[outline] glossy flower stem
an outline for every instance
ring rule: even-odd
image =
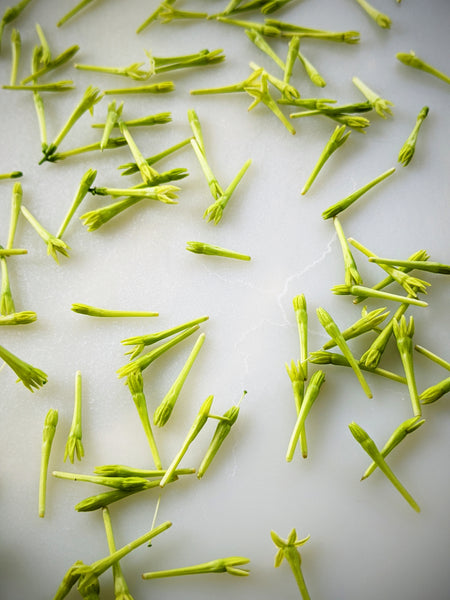
[[[71,309],[72,311],[81,314],[96,317],[154,317],[160,315],[157,312],[141,311],[117,310],[103,309],[80,303],[73,303]]]
[[[101,142],[94,142],[94,143],[79,147],[66,151],[60,152],[56,152],[49,156],[47,160],[51,162],[55,162],[63,160],[70,157],[85,153],[94,151],[101,150]],[[115,149],[127,145],[126,140],[122,137],[115,138],[109,138],[107,145],[102,149]]]
[[[300,354],[300,359],[304,375],[304,380],[306,380],[308,376],[308,365],[307,361],[308,355],[308,320],[306,299],[303,293],[293,297],[293,306],[296,319],[299,338]]]
[[[104,130],[103,131],[102,138],[100,142],[100,148],[102,152],[107,145],[108,141],[110,138],[113,128],[118,125],[118,121],[121,115],[123,108],[123,102],[116,108],[116,101],[111,101],[108,106],[106,121],[103,125]]]
[[[10,284],[9,275],[6,258],[4,257],[0,257],[1,275],[0,306],[0,311],[1,315],[6,316],[15,313],[15,306],[12,295]]]
[[[198,469],[197,476],[198,480],[202,478],[230,432],[232,427],[236,421],[238,417],[240,409],[240,403],[247,392],[244,391],[239,403],[229,409],[220,417],[215,431],[205,454]]]
[[[197,340],[181,371],[160,404],[155,410],[153,418],[153,423],[160,428],[166,424],[170,417],[177,401],[187,377],[204,342],[206,334],[202,333]]]
[[[180,142],[153,156],[145,159],[148,164],[151,165],[168,156],[179,149],[186,146],[186,145],[190,144],[191,138],[186,138]],[[121,175],[130,175],[135,173],[139,170],[136,163],[128,163],[117,168],[126,170]]]
[[[96,178],[97,171],[93,169],[88,169],[82,178],[74,198],[68,212],[65,217],[56,235],[60,240],[72,218],[81,203],[89,191]]]
[[[322,168],[333,153],[347,140],[350,135],[350,131],[346,132],[346,125],[336,127],[320,155],[316,164],[306,182],[301,192],[302,195],[306,194]]]
[[[57,27],[61,27],[64,24],[70,19],[77,14],[84,8],[90,4],[93,0],[81,0],[78,4],[62,17],[57,23]]]
[[[406,268],[409,270],[415,269],[430,272],[441,274],[450,274],[450,265],[436,262],[420,260],[401,260],[375,257],[368,260],[380,265],[402,267]]]
[[[346,285],[362,285],[363,282],[352,254],[342,227],[340,222],[337,217],[333,217],[333,223],[340,243],[344,261],[344,280]]]
[[[74,86],[70,85],[74,82],[71,80],[65,80],[56,82],[41,84],[17,85],[3,85],[2,87],[3,89],[24,91],[41,92],[65,92],[74,89]]]
[[[236,188],[242,179],[247,170],[251,164],[251,160],[249,158],[244,164],[229,185],[225,190],[222,195],[217,198],[216,201],[207,208],[203,216],[208,222],[213,221],[215,225],[219,223],[222,218],[223,212]]]
[[[403,315],[400,320],[394,318],[393,323],[393,331],[404,369],[410,395],[414,416],[421,416],[422,412],[414,374],[413,351],[413,344],[412,340],[414,333],[414,320],[411,315],[407,326],[405,316]]]
[[[143,371],[146,368],[156,359],[170,349],[194,333],[199,329],[199,325],[195,325],[185,330],[174,338],[160,345],[154,349],[140,357],[128,363],[117,371],[119,378],[126,376],[137,370]]]
[[[80,461],[84,455],[84,449],[82,443],[82,421],[81,417],[82,411],[82,381],[81,372],[77,370],[75,377],[75,399],[72,423],[66,444],[63,461],[66,462],[67,456],[73,465],[75,456],[76,455],[78,460]]]
[[[272,540],[278,549],[274,562],[274,567],[279,567],[283,560],[286,559],[293,573],[302,598],[302,600],[310,600],[310,596],[306,586],[305,580],[302,572],[301,565],[302,561],[301,556],[297,548],[305,543],[309,540],[310,536],[300,540],[297,537],[296,529],[292,529],[286,541],[272,530],[271,535]]]
[[[288,84],[290,82],[292,75],[294,66],[299,52],[300,40],[299,36],[293,36],[290,41],[288,46],[288,50],[284,72],[283,81]]]
[[[354,192],[342,200],[331,206],[326,210],[322,214],[323,219],[326,219],[334,217],[357,201],[363,195],[372,188],[395,172],[395,168],[391,168]]]
[[[95,65],[82,64],[78,63],[74,64],[74,68],[80,70],[110,74],[122,76],[132,78],[130,79],[141,81],[149,79],[151,72],[140,69],[140,68],[144,63],[134,63],[124,67],[110,67]]]
[[[36,27],[36,31],[39,38],[40,44],[42,48],[42,55],[40,59],[41,65],[46,66],[52,59],[51,52],[49,44],[43,30],[41,26],[37,22]]]
[[[253,85],[246,87],[245,91],[254,98],[254,100],[247,110],[251,111],[257,104],[261,102],[267,106],[273,113],[284,125],[289,132],[294,135],[296,132],[294,128],[280,109],[278,105],[268,91],[268,85],[269,75],[264,72],[261,76],[260,86]],[[281,82],[281,87],[286,85],[282,82]],[[254,67],[258,68],[255,64]]]
[[[119,561],[117,561],[112,564],[112,568],[114,587],[115,600],[132,600],[129,589],[123,574]],[[117,551],[116,547],[114,537],[109,509],[105,506],[102,510],[103,519],[110,555]]]
[[[125,125],[130,128],[130,127],[153,126],[153,125],[170,123],[172,121],[171,112],[163,112],[135,119],[132,119],[124,121]],[[106,123],[95,123],[90,126],[93,128],[104,128],[106,125]],[[113,127],[119,127],[116,119],[115,118]],[[115,104],[114,100],[111,104]],[[124,104],[122,103],[118,108]]]
[[[193,148],[201,167],[208,184],[208,186],[214,199],[216,200],[223,195],[223,191],[218,182],[211,169],[207,160],[204,152],[198,143],[197,139],[191,139],[191,144]]]
[[[0,346],[0,358],[11,368],[26,387],[32,392],[36,389],[37,389],[47,383],[48,376],[42,371],[25,362],[2,346]]]
[[[6,25],[9,24],[19,17],[22,12],[31,1],[32,0],[22,0],[12,7],[6,8],[0,21],[0,52],[1,50],[1,44],[3,32]]]
[[[175,84],[171,81],[166,81],[153,84],[124,88],[116,88],[104,90],[105,95],[132,94],[163,93],[169,93],[175,90]]]
[[[387,100],[383,99],[363,82],[357,77],[353,77],[352,81],[355,85],[367,99],[375,110],[382,118],[386,118],[386,115],[392,115],[392,110],[388,107],[393,106],[393,103]]]
[[[210,395],[203,403],[180,449],[172,461],[165,474],[161,480],[159,485],[163,487],[171,480],[174,475],[176,469],[186,453],[190,445],[200,432],[208,420],[210,410],[213,400],[213,395]]]
[[[290,438],[286,455],[286,461],[291,462],[297,445],[305,423],[306,418],[310,411],[312,406],[316,399],[322,385],[325,380],[325,375],[323,371],[319,370],[314,373],[311,377],[305,392],[293,431]]]
[[[19,65],[20,61],[21,51],[21,37],[19,31],[14,28],[11,35],[11,52],[12,50],[11,66],[10,85],[12,86],[16,84]]]
[[[420,112],[416,120],[415,126],[400,150],[398,157],[398,162],[401,162],[403,166],[407,166],[413,158],[414,154],[419,131],[424,120],[428,114],[429,109],[426,105]]]
[[[41,460],[39,484],[39,517],[43,518],[45,516],[46,502],[47,477],[50,454],[58,420],[58,410],[50,409],[45,418],[42,437]]]
[[[62,240],[51,234],[45,229],[29,211],[25,206],[21,206],[21,212],[46,244],[47,246],[47,254],[53,257],[58,264],[58,259],[57,252],[61,253],[64,256],[68,257],[68,250],[71,248]]]
[[[247,261],[251,261],[251,256],[243,254],[217,246],[211,244],[195,241],[189,241],[186,245],[186,249],[193,253],[224,257]]]
[[[165,570],[143,573],[142,578],[146,580],[151,579],[197,574],[216,573],[226,572],[233,575],[240,576],[245,576],[249,575],[249,572],[245,570],[236,568],[239,565],[246,564],[251,561],[244,557],[233,556],[208,562],[186,567]]]
[[[92,109],[96,103],[100,101],[103,95],[98,88],[88,86],[83,95],[69,117],[67,121],[54,140],[48,147],[44,153],[44,157],[39,164],[49,159],[50,156],[55,153],[57,148],[75,124],[85,112]]]
[[[343,354],[351,365],[360,384],[368,398],[372,398],[372,393],[363,376],[357,360],[355,359],[342,334],[337,325],[327,311],[320,307],[316,310],[319,321],[330,337],[334,340]]]
[[[279,35],[286,37],[290,37],[293,35],[298,35],[302,37],[314,38],[337,42],[342,42],[352,44],[358,43],[360,35],[358,31],[353,31],[337,32],[308,28],[285,22],[279,20],[266,18],[265,21],[266,26],[275,28]]]
[[[420,512],[420,507],[394,474],[388,465],[374,442],[367,433],[359,425],[354,422],[350,423],[349,428],[353,436],[362,447],[391,482],[394,486],[416,512]]]
[[[145,29],[153,22],[157,20],[160,14],[164,9],[164,5],[173,5],[176,0],[165,0],[160,3],[154,12],[137,28],[136,33],[139,34]]]
[[[427,404],[435,402],[450,391],[450,377],[447,378],[438,383],[431,386],[425,390],[420,394],[419,399],[422,404]]]
[[[351,366],[347,359],[343,355],[320,350],[322,351],[315,351],[310,354],[309,361],[314,364],[331,364],[339,366],[351,367]],[[361,370],[373,373],[403,384],[406,384],[406,378],[381,368],[375,367],[368,367],[360,361],[358,363],[361,369]]]
[[[414,347],[415,350],[426,357],[435,362],[444,368],[448,370],[450,370],[450,362],[449,362],[438,356],[429,350],[421,346],[416,344]]]
[[[425,307],[429,305],[426,302],[410,297],[403,296],[369,288],[364,286],[356,285],[349,286],[345,285],[337,285],[332,288],[332,293],[339,295],[350,295],[379,298],[385,300],[390,300],[402,303],[403,304],[411,304],[417,306]]]
[[[252,27],[253,28],[246,29],[245,32],[247,36],[257,48],[263,52],[273,60],[283,72],[286,72],[286,65],[283,60],[279,57],[268,43],[264,38],[262,34],[256,29]]]
[[[380,27],[384,28],[389,29],[391,25],[391,19],[386,15],[382,13],[377,9],[370,4],[367,0],[355,0],[365,11]]]
[[[303,66],[305,71],[313,84],[317,86],[322,88],[326,86],[326,82],[325,81],[318,71],[314,66],[306,57],[300,50],[297,53],[297,55],[299,60]],[[298,35],[297,37],[299,40],[300,38]]]
[[[396,58],[401,62],[406,65],[423,71],[435,76],[450,85],[450,77],[445,74],[420,58],[411,50],[410,53],[397,53]]]
[[[112,464],[110,465],[103,465],[94,468],[94,473],[104,476],[111,477],[129,477],[152,478],[160,478],[167,472],[163,469],[144,469],[129,467],[124,465]],[[196,473],[194,468],[187,468],[185,469],[178,469],[174,472],[176,476],[181,475],[192,474]]]
[[[6,250],[10,250],[13,249],[15,235],[17,227],[18,220],[21,210],[22,201],[23,195],[23,191],[20,182],[16,182],[13,187],[11,201],[10,222],[9,227],[8,238],[6,246]]]
[[[281,33],[280,29],[275,26],[268,24],[267,19],[265,24],[243,20],[234,19],[226,18],[228,17],[217,16],[217,20],[221,22],[240,27],[242,27],[248,30],[253,30],[261,35],[271,37],[280,37]]]
[[[418,415],[405,421],[399,425],[392,434],[383,447],[380,452],[383,458],[385,458],[407,435],[420,427],[425,421],[425,419],[421,419]],[[373,461],[370,466],[365,471],[361,479],[363,480],[370,476],[373,471],[377,468],[377,464]]]
[[[146,161],[130,133],[128,128],[123,120],[120,117],[118,122],[121,133],[126,140],[132,155],[137,165],[144,183],[151,185],[153,181],[158,174],[156,170],[151,167]]]
[[[130,477],[112,477],[96,475],[89,475],[73,473],[69,472],[53,471],[52,475],[57,478],[73,481],[77,481],[97,484],[102,486],[114,488],[123,491],[139,491],[156,487],[159,485],[159,481],[149,481],[145,478],[138,477],[134,476]]]

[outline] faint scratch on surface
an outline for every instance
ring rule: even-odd
[[[291,276],[286,279],[284,287],[280,293],[277,297],[277,302],[281,310],[284,319],[284,323],[287,324],[289,323],[289,319],[283,306],[283,300],[285,296],[290,288],[292,282],[299,280],[308,272],[323,261],[326,257],[326,256],[332,252],[332,247],[337,237],[336,231],[330,240],[327,244],[325,249],[321,255],[316,259],[312,262],[307,265],[299,272]]]

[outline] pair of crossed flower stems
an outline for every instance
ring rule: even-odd
[[[211,193],[214,199],[214,203],[207,208],[203,216],[208,222],[213,221],[216,226],[221,220],[225,209],[231,197],[251,163],[251,160],[247,160],[227,188],[224,191],[212,171],[207,159],[202,129],[197,113],[192,108],[188,112],[188,119],[193,133],[193,137],[191,143],[206,179]]]

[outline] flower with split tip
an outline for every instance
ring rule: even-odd
[[[394,474],[386,462],[384,458],[378,449],[375,443],[364,429],[353,421],[349,426],[350,431],[355,439],[362,447],[399,492],[416,512],[420,512],[420,507],[410,494]]]
[[[229,409],[220,417],[216,417],[219,421],[204,457],[199,467],[196,478],[201,479],[219,450],[232,428],[238,417],[240,409],[240,403],[247,393],[245,389],[237,405],[233,406]],[[215,417],[210,414],[211,419]]]
[[[47,476],[50,454],[58,420],[58,411],[54,409],[50,409],[45,418],[42,438],[41,459],[39,485],[39,517],[45,517],[46,501]]]
[[[268,91],[268,73],[262,73],[259,86],[254,84],[245,87],[245,91],[254,98],[254,100],[249,107],[248,110],[252,110],[255,106],[261,102],[266,105],[285,126],[291,134],[297,133],[292,125],[281,111],[277,104]]]
[[[304,398],[304,388],[307,375],[306,371],[307,365],[306,361],[302,363],[299,361],[295,362],[293,359],[290,364],[285,363],[286,370],[291,381],[297,416],[299,415]],[[306,433],[306,431],[304,424],[301,429],[299,437],[300,447],[303,458],[307,458],[308,452]]]
[[[382,13],[377,9],[370,4],[367,0],[355,0],[365,11],[380,27],[384,28],[389,29],[391,25],[391,19],[386,15]]]
[[[294,527],[286,540],[282,539],[275,531],[271,530],[271,537],[273,542],[278,549],[274,562],[274,567],[279,567],[285,558],[290,566],[295,578],[303,600],[310,600],[310,596],[305,582],[301,567],[302,562],[298,547],[304,544],[310,539],[309,535],[305,538],[301,539],[297,539],[297,534]]]
[[[342,334],[345,340],[349,340],[367,332],[374,330],[389,315],[389,311],[383,312],[387,309],[383,308],[375,309],[365,314],[352,325],[348,328],[342,331]],[[323,349],[327,350],[335,346],[336,344],[335,340],[331,340],[323,345]]]
[[[395,105],[389,101],[382,98],[364,83],[356,76],[352,78],[354,84],[370,102],[375,110],[382,118],[386,118],[387,115],[392,115],[392,111],[389,107]]]
[[[28,324],[36,321],[37,317],[36,313],[32,311],[23,311],[19,312],[15,312],[4,315],[0,317],[0,326],[13,325],[19,325]]]
[[[33,387],[37,389],[47,383],[48,377],[43,371],[23,361],[2,346],[0,346],[0,358],[15,372],[18,377],[18,381],[21,380],[25,387],[34,393]]]
[[[421,419],[420,416],[415,416],[403,422],[397,427],[383,447],[380,452],[383,457],[386,457],[408,434],[413,432],[419,428],[425,421],[425,419]],[[374,461],[366,470],[361,479],[363,480],[370,476],[372,472],[376,469],[377,465]]]
[[[411,49],[410,53],[397,53],[396,58],[401,62],[406,65],[426,72],[433,75],[447,83],[450,84],[450,77],[445,74],[420,58]]]
[[[346,132],[346,125],[336,126],[336,127],[321,153],[313,170],[302,189],[301,194],[304,195],[310,188],[323,166],[330,157],[339,147],[343,145],[350,135],[350,131]]]
[[[205,334],[203,332],[198,338],[182,369],[176,379],[158,407],[155,410],[153,418],[153,423],[160,428],[166,424],[170,417],[180,394],[185,381],[204,342],[205,338]]]
[[[304,294],[299,294],[294,297],[292,301],[298,329],[300,352],[300,357],[303,373],[303,379],[306,380],[308,375],[308,365],[307,361],[308,353],[308,319],[306,299]]]
[[[148,413],[148,409],[146,399],[144,393],[143,379],[141,371],[134,371],[128,375],[126,382],[131,394],[148,441],[155,466],[159,469],[162,469],[162,465],[157,446],[152,430]]]
[[[366,381],[365,380],[358,363],[354,357],[345,339],[337,325],[327,311],[319,306],[316,310],[319,321],[328,334],[336,343],[352,367],[360,384],[368,398],[372,398],[372,393]]]
[[[331,290],[334,294],[341,295],[350,295],[379,298],[399,302],[403,304],[410,304],[423,307],[429,306],[426,302],[407,296],[403,296],[382,291],[359,285],[336,285],[331,288]]]
[[[351,44],[358,43],[360,38],[359,32],[355,31],[350,31],[338,32],[314,29],[304,27],[289,23],[283,22],[279,20],[265,18],[265,24],[268,26],[273,27],[278,31],[278,35],[289,37],[293,35],[298,35],[302,37],[314,38],[337,42],[342,42]]]
[[[416,123],[411,133],[408,137],[406,141],[400,150],[398,157],[398,162],[401,162],[403,166],[407,166],[413,158],[415,152],[415,148],[419,131],[421,126],[429,111],[429,107],[424,106],[418,115],[416,121]]]
[[[239,260],[250,261],[252,257],[240,253],[217,246],[211,244],[195,241],[190,241],[186,243],[186,249],[193,253],[224,257],[237,259]]]
[[[433,385],[426,389],[420,394],[419,399],[422,404],[428,404],[433,403],[439,399],[444,395],[450,391],[450,377],[447,378],[438,383]]]
[[[249,576],[249,571],[239,568],[240,565],[248,564],[250,559],[238,556],[229,557],[218,559],[192,566],[158,571],[143,573],[142,578],[146,580],[160,578],[196,574],[219,573],[226,573],[237,576]]]
[[[84,449],[82,443],[82,428],[81,415],[82,399],[81,376],[81,372],[77,370],[75,377],[75,398],[73,416],[72,422],[65,448],[63,461],[65,462],[68,457],[70,461],[73,465],[75,456],[80,461],[84,455]]]
[[[251,163],[251,159],[248,159],[230,184],[220,196],[216,199],[214,203],[207,208],[203,216],[208,222],[213,221],[216,226],[222,219],[223,212],[229,201],[232,195]]]
[[[393,318],[393,331],[404,369],[410,395],[414,416],[421,416],[421,409],[414,372],[413,349],[413,344],[412,340],[414,333],[414,320],[411,315],[407,325],[404,314],[399,320]]]
[[[151,72],[140,68],[145,63],[142,62],[138,63],[133,63],[125,67],[108,67],[75,63],[74,67],[79,70],[94,71],[128,77],[134,80],[141,81],[147,80],[151,76]]]
[[[32,0],[22,0],[15,5],[16,6],[6,8],[0,21],[0,52],[1,50],[1,44],[4,27],[8,24],[14,21],[31,1]]]
[[[245,32],[247,36],[254,45],[268,56],[280,67],[282,71],[286,71],[286,65],[282,59],[278,56],[272,48],[267,42],[259,31],[253,27],[252,28],[246,29]]]
[[[122,571],[119,560],[112,564],[113,579],[114,583],[114,592],[115,600],[134,600],[130,593],[128,586]],[[108,546],[110,554],[116,553],[116,548],[109,509],[106,506],[102,511],[103,519]]]

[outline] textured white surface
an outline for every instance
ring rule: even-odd
[[[132,132],[146,156],[190,136],[186,110],[195,108],[202,124],[208,157],[219,182],[226,186],[248,157],[254,161],[216,228],[201,217],[212,200],[193,151],[185,147],[159,168],[187,167],[191,175],[182,182],[178,206],[140,204],[91,234],[74,218],[65,235],[72,256],[56,265],[33,230],[21,220],[16,244],[29,250],[28,256],[9,259],[11,284],[17,309],[38,312],[36,324],[1,330],[1,344],[49,374],[48,384],[32,396],[5,366],[1,371],[0,469],[2,518],[0,577],[4,599],[51,599],[68,567],[79,558],[88,564],[108,554],[100,513],[75,513],[73,504],[98,490],[92,485],[49,479],[46,517],[37,518],[37,497],[42,426],[48,408],[57,408],[60,416],[49,468],[88,473],[98,464],[119,463],[144,467],[152,465],[148,447],[128,390],[114,373],[125,361],[120,339],[159,330],[207,313],[206,340],[167,428],[156,432],[164,462],[170,462],[205,396],[214,394],[214,412],[221,414],[247,390],[240,417],[220,455],[202,480],[187,478],[164,490],[157,522],[172,520],[171,530],[121,561],[134,600],[158,599],[298,598],[298,590],[286,564],[275,570],[271,528],[285,538],[293,527],[312,538],[302,549],[304,573],[312,599],[447,598],[449,586],[448,458],[450,449],[448,398],[424,408],[426,424],[391,455],[390,465],[423,508],[418,516],[379,472],[360,484],[368,458],[349,433],[348,422],[358,421],[381,446],[396,426],[411,415],[408,391],[402,385],[368,376],[375,398],[368,400],[350,371],[326,366],[327,379],[307,421],[309,457],[287,464],[284,458],[295,415],[291,387],[283,363],[298,358],[298,339],[291,298],[304,292],[309,308],[310,349],[317,349],[327,340],[314,314],[318,305],[326,308],[343,328],[358,318],[360,310],[346,297],[333,296],[329,288],[343,280],[341,251],[331,222],[321,220],[321,211],[392,166],[423,105],[430,107],[413,160],[341,216],[344,231],[382,256],[405,257],[422,247],[436,260],[448,263],[449,189],[448,134],[448,85],[398,62],[394,54],[411,49],[434,65],[447,68],[449,7],[448,1],[377,0],[376,7],[392,16],[392,30],[379,29],[353,0],[302,0],[273,16],[312,28],[361,31],[360,45],[344,45],[305,39],[302,49],[327,80],[326,89],[314,88],[297,64],[293,79],[303,96],[329,97],[345,103],[362,99],[350,80],[355,74],[395,104],[394,117],[384,120],[375,115],[365,136],[353,131],[345,145],[330,159],[306,196],[299,193],[335,124],[321,117],[295,120],[295,137],[262,105],[247,113],[249,99],[244,95],[189,96],[190,89],[234,83],[248,77],[250,59],[280,76],[270,60],[251,44],[241,29],[210,21],[156,24],[138,36],[135,30],[157,3],[113,0],[99,1],[59,30],[54,24],[74,3],[33,1],[17,23],[23,39],[22,76],[28,75],[36,21],[41,24],[56,54],[75,42],[81,46],[76,62],[119,66],[145,60],[144,48],[162,56],[223,47],[227,61],[211,68],[181,71],[156,80],[174,79],[174,94],[123,97],[127,118],[171,110],[173,123]],[[26,92],[1,91],[0,173],[21,168],[25,204],[50,231],[57,230],[86,168],[98,169],[97,185],[123,186],[117,166],[132,159],[126,148],[39,166],[40,142],[32,99]],[[429,308],[410,310],[416,319],[416,341],[448,358],[448,293],[445,278],[430,274]],[[73,78],[77,88],[72,93],[44,96],[50,140],[55,135],[88,83],[104,89],[128,85],[126,78],[76,71],[68,66],[46,80]],[[110,507],[118,547],[150,530],[158,493],[148,491]],[[141,581],[141,572],[191,564],[229,555],[249,556],[251,575],[244,579],[220,575]],[[149,408],[154,411],[181,367],[193,343],[192,337],[146,370],[144,380]],[[83,440],[86,457],[75,466],[61,462],[71,421],[75,370],[83,374]],[[111,308],[158,310],[156,319],[93,319],[70,312],[73,301]],[[251,254],[250,264],[196,255],[184,251],[187,240],[203,240]],[[90,128],[91,116],[85,115],[62,144],[61,151],[99,139],[99,131]],[[416,364],[419,391],[446,376],[445,371],[419,355]],[[197,467],[216,423],[210,422],[181,464]],[[6,240],[12,182],[0,182],[1,206],[0,239]],[[355,256],[367,285],[375,284],[383,275],[355,250]],[[2,84],[9,81],[9,26],[4,35],[0,65]],[[217,1],[180,4],[180,8],[219,11],[226,3]],[[381,365],[401,373],[401,365],[391,344]],[[113,597],[110,572],[101,577],[101,598]],[[99,197],[86,198],[76,216],[103,203]],[[95,107],[95,121],[104,120],[108,97]],[[285,57],[286,41],[268,40]],[[368,337],[351,346],[357,355],[368,343]]]

